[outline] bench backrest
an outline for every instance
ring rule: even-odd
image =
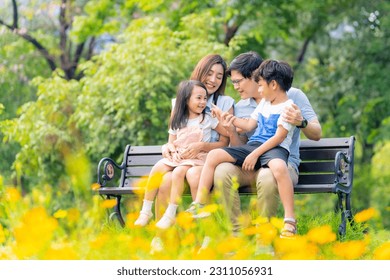
[[[298,185],[295,186],[294,193],[315,193],[334,192],[341,191],[345,193],[350,193],[352,187],[353,173],[353,167],[354,145],[355,138],[352,136],[348,138],[324,138],[319,141],[301,140],[300,149],[300,153],[301,163],[299,169],[300,172]],[[124,155],[124,160],[126,163],[126,167],[121,176],[122,187],[135,187],[134,181],[148,174],[155,163],[162,158],[161,150],[161,146],[133,146],[127,145]],[[243,192],[254,193],[253,188],[242,188]]]

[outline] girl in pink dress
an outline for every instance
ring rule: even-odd
[[[169,136],[168,143],[162,146],[163,155],[167,155],[157,163],[151,170],[147,184],[142,207],[139,217],[134,224],[140,226],[145,226],[153,216],[152,211],[153,202],[158,192],[158,188],[152,186],[153,182],[153,176],[157,174],[163,174],[172,171],[171,199],[167,209],[163,217],[160,221],[164,219],[164,226],[168,218],[169,226],[173,224],[177,208],[184,190],[184,184],[186,172],[190,167],[197,166],[203,166],[207,153],[202,152],[191,158],[187,158],[182,155],[182,151],[190,144],[196,142],[209,142],[211,138],[211,130],[216,128],[218,124],[218,120],[205,113],[207,101],[207,90],[203,83],[193,80],[180,82],[177,93],[175,107],[170,122]],[[159,226],[158,222],[155,226]]]

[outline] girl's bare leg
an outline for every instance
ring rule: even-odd
[[[162,229],[166,229],[173,225],[175,220],[176,213],[178,206],[182,199],[182,195],[184,191],[185,181],[185,177],[187,170],[192,166],[178,166],[173,170],[172,175],[172,184],[170,198],[170,202],[162,218],[156,223],[156,227]]]
[[[158,190],[157,196],[155,202],[155,219],[158,220],[161,218],[167,207],[169,202],[171,189],[172,181],[172,172],[166,172],[168,173],[164,174],[162,182]]]
[[[143,203],[139,216],[133,225],[144,226],[149,222],[153,215],[151,210],[152,209],[153,202],[158,192],[158,187],[155,186],[155,176],[159,174],[164,174],[174,169],[160,161],[154,165],[149,175],[144,196]],[[162,183],[160,181],[159,185]]]

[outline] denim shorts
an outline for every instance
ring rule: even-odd
[[[248,155],[263,143],[257,142],[252,142],[241,146],[231,147],[227,147],[223,148],[226,152],[230,154],[236,161],[233,163],[236,165],[242,167],[243,163],[245,159]],[[270,160],[276,158],[284,160],[287,164],[289,153],[289,151],[282,147],[278,146],[266,152],[259,157],[255,166],[255,171],[267,165]]]

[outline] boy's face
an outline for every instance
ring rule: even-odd
[[[253,79],[249,78],[244,78],[241,73],[235,70],[231,70],[231,80],[233,84],[235,90],[237,90],[240,95],[241,99],[255,98],[259,98],[259,94],[258,90],[259,86]]]
[[[273,101],[275,97],[275,92],[273,89],[273,88],[275,81],[273,80],[268,84],[266,80],[261,77],[260,78],[258,84],[259,87],[258,90],[259,93],[262,97],[263,98],[268,101]]]

